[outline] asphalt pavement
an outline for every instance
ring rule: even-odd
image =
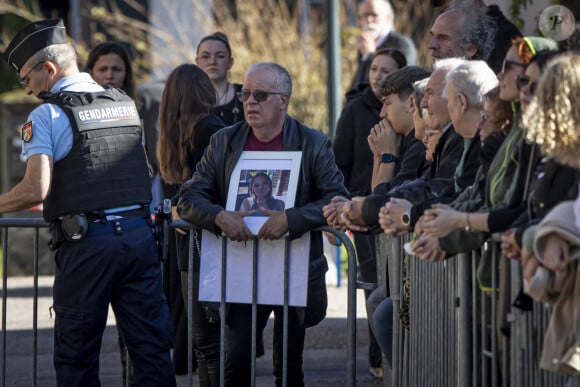
[[[50,310],[52,291],[52,277],[42,275],[39,279],[38,302],[38,335],[34,336],[32,323],[34,315],[33,294],[33,277],[12,277],[8,278],[6,310],[6,366],[0,374],[0,382],[4,380],[6,386],[31,386],[36,379],[36,386],[49,387],[56,386],[52,358],[52,327],[54,322]],[[326,319],[315,327],[308,329],[306,333],[303,367],[305,374],[305,385],[311,387],[336,386],[346,386],[347,356],[347,332],[346,328],[347,306],[347,284],[340,286],[328,285],[329,305]],[[104,334],[100,360],[100,376],[102,386],[122,386],[121,368],[114,317],[113,313],[109,313],[109,320]],[[357,355],[356,364],[357,386],[382,386],[382,381],[370,376],[367,363],[368,340],[364,306],[364,297],[362,291],[357,291]],[[264,335],[266,354],[257,360],[256,373],[256,387],[273,386],[271,345],[273,321],[267,325]],[[178,386],[188,386],[188,375],[177,376]],[[33,351],[35,340],[37,349],[36,366]],[[193,374],[193,386],[198,386],[197,375]]]

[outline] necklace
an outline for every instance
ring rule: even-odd
[[[216,90],[218,95],[217,104],[217,106],[225,105],[227,97],[230,88],[230,84],[231,83],[227,82],[225,89],[223,93],[218,93],[220,92]]]

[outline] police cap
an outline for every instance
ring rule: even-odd
[[[9,64],[12,67],[18,72],[30,57],[42,49],[51,45],[67,43],[66,29],[62,19],[51,19],[34,22],[29,24],[22,29],[10,43],[2,56]]]

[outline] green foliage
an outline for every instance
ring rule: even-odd
[[[27,1],[19,0],[0,0],[0,52],[4,52],[7,46],[15,33],[32,20],[36,15],[40,13],[36,2],[31,0]],[[18,86],[18,78],[16,73],[8,65],[5,61],[0,60],[0,79],[3,79],[0,83],[0,93],[11,90]]]
[[[520,30],[524,29],[525,22],[521,16],[521,11],[529,5],[533,4],[533,0],[512,0],[510,8],[510,12],[511,20]]]
[[[309,126],[328,132],[327,103],[326,93],[327,65],[324,45],[326,37],[325,24],[318,20],[311,20],[311,34],[301,36],[298,12],[291,13],[285,3],[267,0],[243,1],[236,2],[235,12],[227,5],[231,2],[224,0],[213,1],[213,8],[209,11],[197,1],[189,0],[185,9],[189,9],[191,17],[184,21],[168,0],[157,3],[157,7],[164,8],[163,12],[171,18],[172,26],[165,30],[157,29],[150,29],[148,25],[126,17],[121,13],[104,6],[91,8],[85,15],[95,22],[106,28],[107,33],[121,40],[133,42],[137,51],[144,53],[151,49],[150,42],[154,39],[177,54],[167,57],[153,59],[146,54],[137,60],[136,67],[137,78],[146,79],[149,68],[172,68],[182,63],[195,61],[195,46],[203,34],[221,31],[228,35],[235,60],[230,77],[233,82],[241,83],[247,68],[252,64],[259,61],[271,61],[276,62],[287,68],[292,75],[294,87],[289,113]],[[152,25],[163,25],[163,21],[155,19],[156,15],[150,15]],[[213,18],[207,17],[209,12],[213,13]]]
[[[89,42],[73,42],[78,53],[80,64],[85,62],[91,47],[107,39],[130,42],[137,54],[134,63],[135,79],[137,83],[151,79],[151,74],[160,68],[171,69],[185,62],[195,63],[195,46],[203,34],[218,31],[226,33],[230,40],[235,61],[231,74],[231,81],[241,82],[249,65],[259,61],[274,61],[286,67],[293,77],[294,89],[289,113],[308,125],[328,133],[327,62],[327,17],[321,7],[313,8],[308,21],[308,33],[301,33],[302,28],[298,5],[292,12],[283,1],[261,0],[248,1],[211,0],[212,8],[208,9],[206,2],[187,0],[177,5],[172,0],[159,0],[154,3],[157,10],[162,10],[170,20],[160,20],[137,1],[131,0],[106,1],[101,0],[100,4],[80,2],[83,23],[90,32]],[[419,44],[420,62],[425,63],[425,26],[430,24],[433,11],[427,2],[415,1],[396,3],[396,29],[413,37]],[[5,46],[17,30],[26,22],[42,18],[36,0],[0,0],[0,17],[17,18],[21,23],[8,26],[2,23],[3,33],[1,43]],[[356,68],[356,28],[346,26],[345,2],[341,1],[341,19],[342,33],[341,62],[343,93],[347,87]],[[158,58],[151,55],[153,40],[168,48],[172,54]],[[12,75],[13,83],[3,86],[9,88],[15,85],[16,78]]]

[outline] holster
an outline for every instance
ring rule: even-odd
[[[83,214],[78,214],[74,215],[66,215],[52,222],[50,226],[51,239],[49,240],[48,245],[51,250],[55,250],[59,248],[62,243],[66,240],[70,241],[81,240],[85,237],[88,230],[88,218]]]
[[[50,223],[49,230],[50,234],[50,238],[48,242],[48,246],[52,251],[57,250],[60,246],[65,240],[60,223],[60,220],[57,220]]]

